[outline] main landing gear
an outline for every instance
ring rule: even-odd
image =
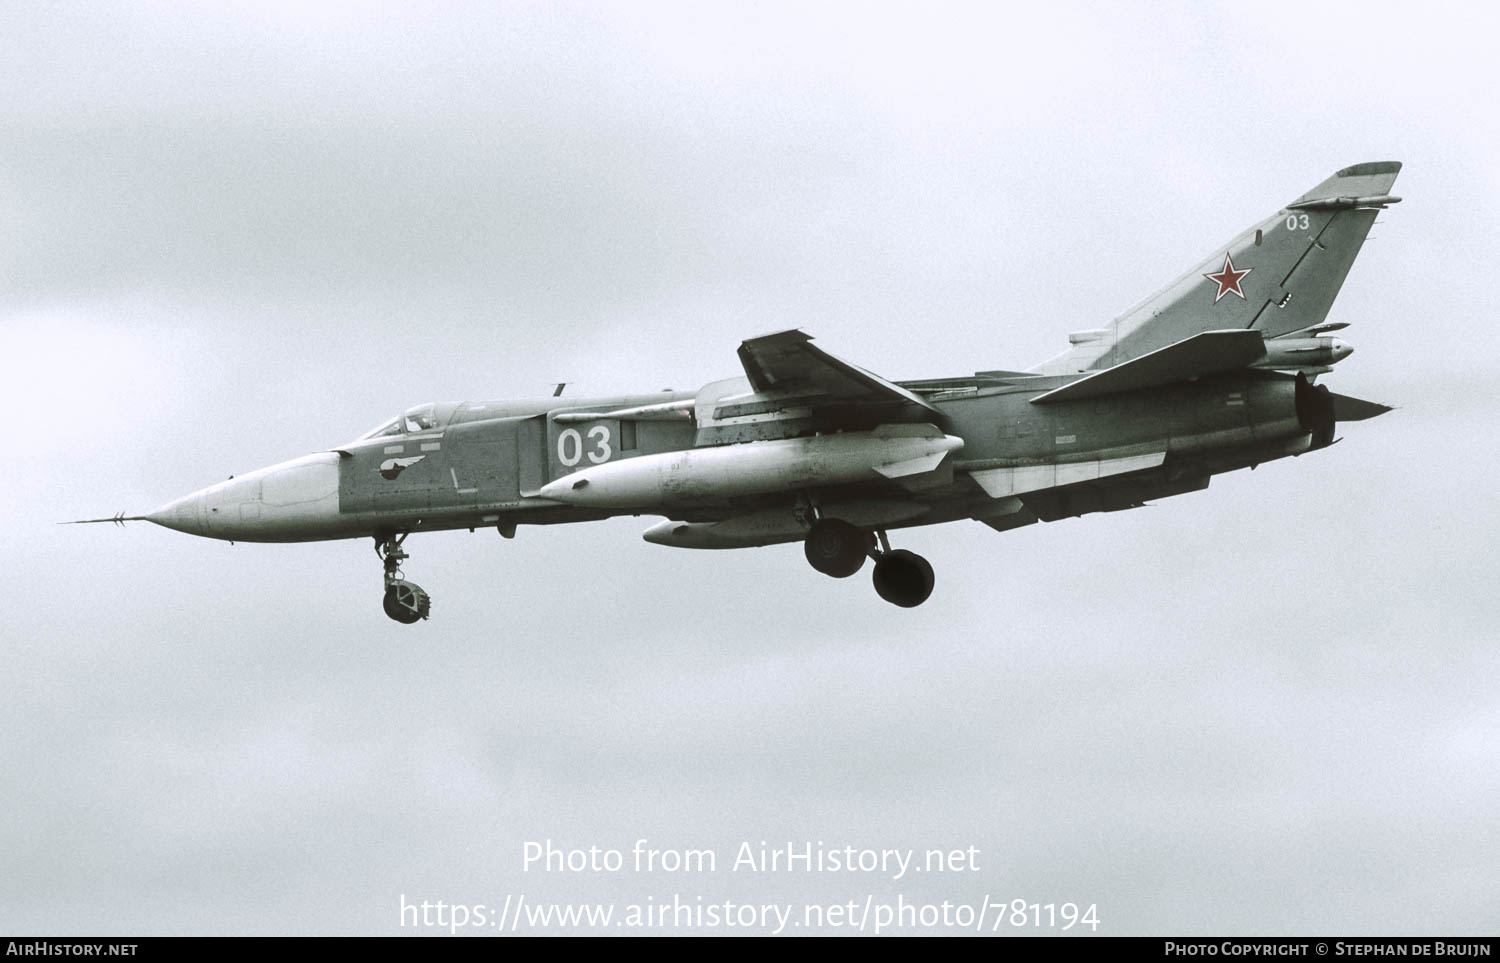
[[[881,598],[898,606],[909,608],[920,605],[930,597],[934,584],[934,571],[926,559],[908,550],[891,550],[884,530],[874,533],[866,532],[845,521],[832,518],[820,518],[812,522],[804,543],[805,556],[814,569],[833,577],[844,578],[854,574],[862,567],[867,557],[874,559],[873,585]]]
[[[375,551],[383,561],[385,589],[383,601],[383,610],[388,617],[404,624],[411,624],[429,617],[432,597],[417,585],[404,579],[399,564],[410,556],[401,547],[406,535],[397,536],[392,533],[382,533],[375,536]]]

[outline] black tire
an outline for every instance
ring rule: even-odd
[[[810,565],[820,572],[836,578],[845,578],[854,574],[864,565],[869,544],[869,535],[847,522],[838,519],[824,518],[815,523],[807,534],[804,544],[805,555]]]
[[[882,599],[901,607],[910,608],[920,605],[929,598],[934,586],[934,571],[926,559],[908,550],[897,550],[882,555],[877,559],[873,575],[873,582],[875,589]]]
[[[388,617],[403,624],[412,624],[426,617],[427,607],[425,593],[419,588],[406,582],[396,582],[385,590],[382,606],[385,613]]]

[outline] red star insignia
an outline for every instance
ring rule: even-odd
[[[1218,287],[1214,300],[1214,305],[1228,293],[1232,293],[1243,300],[1247,299],[1241,288],[1242,279],[1254,269],[1248,268],[1236,270],[1230,255],[1226,253],[1224,265],[1220,272],[1201,275],[1216,283]]]

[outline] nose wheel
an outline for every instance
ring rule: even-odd
[[[432,597],[419,586],[404,579],[399,564],[410,556],[401,547],[406,535],[376,535],[376,553],[383,560],[385,589],[382,605],[384,612],[390,618],[405,625],[429,618]]]

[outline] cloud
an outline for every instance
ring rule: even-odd
[[[662,898],[673,891],[825,901],[903,888],[866,879],[535,875],[520,868],[521,844],[709,846],[727,861],[741,840],[980,849],[983,871],[901,884],[909,897],[977,900],[987,891],[1096,904],[1108,932],[1461,931],[1494,903],[1495,720],[1478,682],[1495,674],[1488,583],[1495,500],[1485,459],[1494,426],[1486,360],[1496,348],[1475,259],[1493,214],[1494,119],[1469,106],[1484,77],[1480,32],[1411,11],[1353,43],[1332,9],[1058,8],[1002,13],[963,7],[446,6],[156,4],[18,9],[0,47],[7,102],[0,164],[2,391],[17,450],[5,500],[8,698],[0,703],[1,916],[41,933],[398,932],[397,895],[471,902]],[[1398,194],[1334,307],[1358,347],[1335,388],[1400,406],[1326,451],[1216,478],[1211,489],[1145,509],[997,533],[966,522],[900,533],[938,567],[933,602],[909,613],[878,604],[864,579],[822,579],[789,546],[734,553],[674,553],[638,540],[649,519],[416,538],[407,572],[437,598],[431,623],[396,627],[378,611],[380,566],[365,542],[229,547],[143,526],[56,527],[53,521],[149,508],[216,479],[334,444],[418,401],[480,399],[692,387],[734,373],[739,339],[792,325],[867,368],[898,379],[1028,365],[1056,352],[1065,333],[1105,322],[1229,234],[1340,167],[1390,156],[1407,161]]]

